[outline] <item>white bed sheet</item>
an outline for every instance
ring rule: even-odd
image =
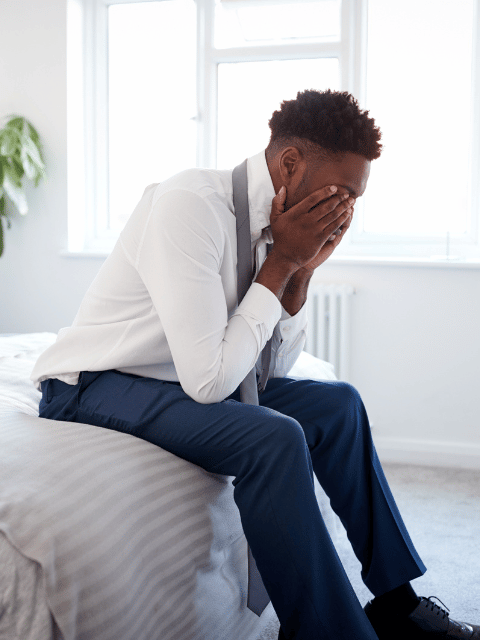
[[[20,553],[9,541],[1,531],[0,534],[0,640],[63,640],[52,616],[46,596],[43,571],[40,565]]]
[[[47,603],[64,640],[255,640],[277,621],[271,603],[259,619],[246,608],[247,572],[245,539],[233,497],[232,478],[212,474],[138,438],[89,425],[49,421],[36,417],[40,395],[28,378],[38,354],[55,340],[55,334],[30,334],[0,339],[0,533],[31,564],[29,570],[36,579],[31,596],[37,598],[41,579]],[[332,367],[303,353],[291,375],[334,379]],[[316,482],[320,506],[330,532],[335,537],[336,520],[322,491]],[[36,613],[35,624],[45,624],[45,601]],[[8,624],[18,623],[13,606]],[[8,588],[0,594],[8,600]]]

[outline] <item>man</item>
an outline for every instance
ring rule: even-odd
[[[83,422],[123,431],[145,439],[212,472],[234,476],[234,494],[246,536],[281,625],[280,638],[300,640],[424,640],[435,637],[480,639],[480,628],[450,620],[446,611],[429,599],[417,597],[409,582],[426,571],[409,537],[384,476],[372,442],[367,416],[358,392],[347,383],[288,379],[287,374],[304,346],[306,325],[305,301],[312,273],[336,250],[351,222],[355,200],[365,192],[371,161],[380,156],[380,131],[350,94],[310,90],[283,104],[270,120],[271,140],[266,150],[247,160],[252,254],[256,263],[254,281],[239,305],[237,299],[235,221],[232,196],[232,172],[200,169],[184,171],[163,183],[148,187],[85,297],[71,328],[61,329],[56,343],[39,358],[31,377],[44,391],[39,414],[46,418]],[[363,610],[344,572],[320,514],[311,480],[314,471],[342,522],[362,567],[362,578],[375,597]],[[257,406],[240,402],[239,385],[259,359],[260,352],[272,335],[272,356],[268,381]]]

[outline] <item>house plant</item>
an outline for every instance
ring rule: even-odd
[[[40,180],[45,177],[45,165],[39,135],[31,123],[25,118],[18,116],[9,116],[4,127],[0,129],[0,257],[4,248],[4,233],[3,226],[5,218],[8,228],[10,224],[6,204],[7,197],[18,210],[20,214],[26,215],[28,208],[24,187],[25,179],[32,180],[35,186],[39,185]]]

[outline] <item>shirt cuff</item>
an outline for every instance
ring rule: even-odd
[[[271,337],[276,326],[280,319],[282,312],[282,306],[280,302],[273,292],[262,284],[253,282],[233,315],[240,315],[247,319],[264,324],[268,336]]]
[[[282,313],[279,324],[279,328],[281,336],[284,341],[291,339],[291,337],[296,335],[307,326],[307,302],[305,302],[301,309],[292,317],[282,306]]]

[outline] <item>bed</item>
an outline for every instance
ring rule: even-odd
[[[153,445],[132,436],[89,425],[50,421],[38,417],[39,393],[28,378],[38,355],[57,338],[54,333],[35,333],[0,337],[0,640],[277,640],[278,620],[270,602],[260,618],[245,607],[248,583],[247,545],[233,496],[232,478],[209,473]],[[303,352],[289,375],[335,380],[332,366]],[[333,539],[336,535],[337,520],[323,491],[315,480],[318,503]]]

